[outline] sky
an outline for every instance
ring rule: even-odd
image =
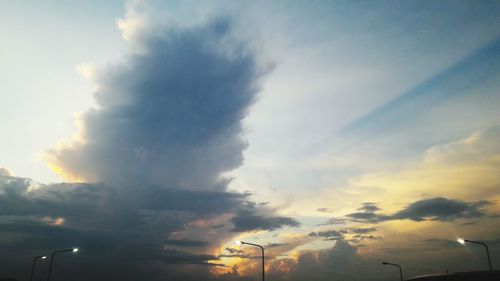
[[[486,255],[480,245],[456,243],[459,236],[489,244],[493,268],[500,268],[500,29],[500,3],[496,1],[82,1],[0,1],[0,277],[28,280],[33,257],[77,246],[79,253],[59,253],[52,272],[52,280],[260,280],[260,250],[249,245],[235,245],[236,239],[265,246],[266,276],[271,280],[398,280],[397,268],[380,264],[385,261],[402,265],[404,278],[420,275],[488,269]],[[48,262],[39,261],[35,269],[35,280],[47,278]]]

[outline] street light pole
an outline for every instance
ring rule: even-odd
[[[402,269],[400,265],[398,264],[390,263],[386,262],[382,262],[383,265],[390,265],[398,267],[399,269],[400,276],[400,280],[403,281]]]
[[[456,240],[463,245],[467,242],[481,245],[485,247],[488,261],[489,270],[493,270],[492,267],[490,255],[488,245],[483,242],[471,240],[460,238]]]
[[[247,242],[241,241],[237,241],[236,243],[240,245],[244,245],[244,244],[253,246],[258,247],[261,249],[262,257],[262,281],[265,281],[265,258],[264,247],[260,245]]]
[[[41,259],[43,260],[47,258],[48,257],[44,255],[42,256],[35,256],[33,259],[31,272],[30,277],[30,281],[34,280],[33,279],[34,274],[35,270],[35,268],[37,260]]]
[[[51,274],[53,263],[55,256],[57,253],[66,252],[71,252],[75,253],[79,251],[79,249],[77,248],[69,248],[71,249],[66,249],[54,251],[51,256],[51,259],[48,272],[47,281],[50,281]]]

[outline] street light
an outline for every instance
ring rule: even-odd
[[[235,241],[235,244],[238,245],[249,245],[253,246],[258,247],[261,249],[262,255],[262,281],[265,281],[265,260],[264,250],[263,246],[260,245],[247,242],[238,240],[239,241]]]
[[[48,257],[44,255],[42,256],[35,256],[33,259],[32,267],[30,277],[30,281],[34,280],[33,279],[34,274],[35,270],[35,267],[37,260],[42,259],[40,260],[44,260]]]
[[[479,241],[475,241],[461,238],[458,238],[457,240],[460,244],[465,245],[466,242],[470,243],[479,244],[485,247],[488,260],[489,270],[493,270],[492,267],[491,260],[488,247],[485,243]]]
[[[381,263],[384,265],[390,265],[395,266],[399,268],[400,276],[400,280],[403,281],[402,269],[400,265],[392,263],[384,262]]]
[[[50,279],[53,263],[55,256],[57,253],[66,252],[71,252],[76,253],[80,250],[77,248],[70,248],[68,249],[58,250],[53,252],[51,256],[51,259],[48,272],[47,281],[50,281]]]

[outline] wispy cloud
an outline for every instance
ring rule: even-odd
[[[464,90],[481,83],[485,80],[497,74],[500,70],[498,66],[500,59],[500,38],[496,38],[494,41],[487,44],[433,77],[423,82],[406,92],[369,113],[347,125],[341,131],[349,134],[356,133],[368,135],[376,132],[380,133],[392,128],[394,129],[404,125],[408,119],[418,117],[418,113],[425,109],[429,111],[429,107],[434,107],[444,102],[457,95],[464,94]]]

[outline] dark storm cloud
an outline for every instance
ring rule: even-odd
[[[160,256],[158,258],[163,261],[170,264],[193,264],[210,265],[212,266],[217,265],[221,265],[219,264],[210,262],[210,261],[219,260],[219,258],[213,255],[203,255],[190,253],[173,249],[167,249],[162,251]]]
[[[77,246],[81,248],[84,261],[81,266],[94,271],[93,259],[97,263],[115,265],[111,260],[117,258],[124,263],[131,262],[146,265],[156,260],[164,263],[184,265],[189,264],[223,266],[218,261],[220,257],[203,253],[211,244],[207,241],[191,239],[168,239],[168,234],[183,230],[187,223],[225,213],[238,213],[240,218],[250,218],[253,224],[251,228],[247,223],[244,227],[251,229],[275,229],[285,225],[294,224],[293,220],[285,217],[261,217],[256,215],[257,208],[247,206],[246,201],[247,195],[225,192],[207,192],[157,188],[144,188],[139,192],[133,188],[124,193],[115,187],[106,185],[74,184],[37,185],[31,180],[20,178],[0,176],[0,223],[1,227],[0,238],[10,241],[0,247],[6,252],[15,252],[19,255],[31,255],[35,253],[46,253],[56,249]],[[252,257],[241,253],[232,253],[225,256]],[[177,248],[193,248],[194,252],[186,252]],[[57,218],[65,219],[60,225],[55,223]],[[214,208],[207,206],[207,202],[218,206]],[[258,217],[258,221],[253,220]]]
[[[65,224],[74,227],[89,229],[107,227],[118,227],[136,225],[147,225],[151,222],[158,226],[162,226],[168,230],[174,230],[183,226],[186,222],[195,218],[201,218],[236,211],[243,203],[246,196],[242,194],[223,192],[201,192],[155,187],[145,187],[139,190],[135,188],[116,187],[104,184],[60,184],[37,186],[33,181],[26,179],[0,176],[0,214],[7,216],[39,217],[56,218],[60,217],[65,219]]]
[[[63,240],[68,244],[74,244],[77,240],[85,245],[87,251],[96,247],[91,244],[100,239],[99,245],[109,247],[119,244],[130,249],[143,247],[142,252],[149,247],[160,248],[165,245],[181,247],[206,247],[210,244],[204,241],[189,239],[167,239],[168,233],[183,230],[190,221],[213,217],[220,214],[236,212],[244,202],[246,195],[224,192],[198,192],[159,188],[145,188],[138,192],[134,189],[124,191],[105,185],[81,184],[63,184],[38,186],[33,190],[34,183],[26,179],[0,176],[0,221],[3,235],[10,234],[15,238],[12,244],[25,245],[63,246]],[[209,203],[217,206],[210,209]],[[62,220],[58,226],[58,219]],[[165,235],[158,236],[159,232]]]
[[[243,160],[242,152],[247,145],[240,135],[242,129],[241,122],[258,91],[258,81],[262,73],[258,70],[253,54],[229,38],[230,24],[227,20],[220,20],[203,27],[181,30],[168,30],[145,40],[146,51],[131,55],[122,63],[111,67],[98,77],[98,89],[95,95],[98,107],[85,113],[83,120],[85,142],[59,149],[53,149],[48,152],[48,159],[67,173],[88,179],[119,184],[153,184],[174,188],[196,190],[224,190],[226,183],[221,177],[221,173],[231,170],[241,165]]]
[[[34,254],[49,253],[55,249],[78,246],[82,249],[77,259],[80,272],[71,278],[62,273],[61,278],[76,280],[159,280],[161,276],[186,280],[208,280],[212,278],[206,266],[199,270],[191,265],[221,265],[218,257],[207,253],[235,232],[261,230],[272,230],[285,226],[298,226],[297,222],[289,217],[273,216],[273,210],[262,204],[247,203],[249,194],[232,193],[225,190],[229,181],[221,175],[241,165],[243,160],[242,152],[248,146],[241,136],[242,128],[241,122],[255,98],[262,73],[257,66],[255,55],[231,37],[231,23],[226,20],[219,20],[201,27],[184,29],[176,28],[141,37],[143,50],[131,55],[97,75],[97,107],[86,112],[82,118],[82,139],[70,145],[48,151],[49,161],[67,174],[87,179],[90,183],[68,183],[40,185],[28,179],[9,177],[4,171],[0,178],[0,251],[10,256],[0,255],[0,270],[22,278],[25,266],[22,261],[29,261]]]
[[[166,240],[162,243],[165,245],[175,246],[182,247],[205,247],[209,245],[209,242],[200,240],[192,240],[186,239],[183,239],[179,240]]]
[[[40,186],[28,179],[0,176],[0,213],[4,216],[23,216],[54,217],[56,216],[73,217],[80,223],[86,223],[89,212],[95,213],[96,202],[105,202],[111,190],[94,185],[84,184],[58,184],[47,186]],[[103,216],[93,218],[89,221],[99,224],[98,220],[103,219]]]
[[[240,210],[231,220],[233,226],[232,231],[235,232],[256,231],[259,230],[274,230],[280,228],[284,226],[290,226],[295,227],[300,225],[295,219],[288,217],[273,217],[260,215],[250,210]]]
[[[491,217],[495,217],[496,215],[487,214],[481,209],[486,206],[493,204],[493,202],[484,200],[474,202],[470,202],[440,197],[424,199],[415,202],[409,205],[405,208],[391,215],[386,215],[378,213],[379,208],[373,203],[365,204],[360,208],[360,212],[356,212],[347,214],[346,218],[352,221],[359,222],[364,222],[375,223],[392,220],[402,220],[407,219],[415,221],[423,221],[427,220],[440,221],[453,221],[459,219],[473,219],[487,216]]]

